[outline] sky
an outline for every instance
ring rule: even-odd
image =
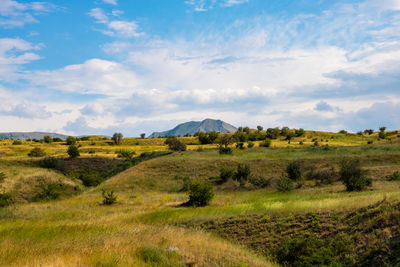
[[[288,127],[327,131],[377,129],[382,126],[392,129],[400,129],[400,0],[188,0],[63,0],[46,1],[0,0],[0,132],[19,131],[46,131],[77,135],[93,134],[112,135],[115,131],[130,136],[170,129],[179,123],[207,118],[220,119],[236,126]]]

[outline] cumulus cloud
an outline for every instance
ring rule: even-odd
[[[136,21],[116,20],[110,20],[106,13],[100,8],[94,8],[89,11],[88,15],[94,18],[97,23],[103,24],[107,26],[107,30],[99,30],[104,34],[112,36],[117,36],[125,38],[130,38],[142,36],[144,33],[139,31],[139,27]],[[113,11],[112,16],[118,16],[122,13]]]
[[[2,0],[0,3],[0,27],[12,28],[13,27],[19,27],[23,26],[28,23],[35,23],[39,21],[33,16],[41,13],[50,12],[57,8],[54,4],[47,2],[20,2],[13,0]]]

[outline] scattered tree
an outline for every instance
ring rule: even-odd
[[[67,152],[70,157],[71,158],[75,158],[80,156],[80,153],[78,147],[77,147],[74,145],[70,145]]]
[[[48,136],[44,136],[43,141],[46,143],[51,143],[53,141],[52,137]]]
[[[141,133],[140,135],[141,139],[144,139],[146,135],[145,133]]]
[[[361,168],[361,164],[359,159],[347,158],[349,159],[343,159],[340,164],[340,179],[346,187],[347,191],[360,191],[364,189],[372,184],[372,180],[366,176],[367,172]]]
[[[112,135],[112,140],[114,141],[116,145],[120,145],[122,142],[123,137],[122,133],[114,133],[113,137]]]
[[[374,132],[374,130],[372,129],[365,129],[364,132],[364,134],[372,135]]]
[[[186,145],[182,142],[175,136],[168,136],[165,142],[169,147],[170,150],[177,151],[185,151],[186,149]]]
[[[263,127],[261,126],[257,126],[257,130],[260,131],[264,130],[263,129]]]
[[[187,203],[187,205],[196,207],[200,207],[208,205],[211,201],[214,196],[212,184],[210,182],[198,179],[193,181],[190,185],[189,190],[189,200]]]
[[[41,148],[37,147],[33,148],[28,154],[28,156],[33,157],[42,157],[46,155],[46,154]]]
[[[281,132],[279,128],[268,128],[267,131],[267,138],[272,139],[277,139],[280,133]]]
[[[225,134],[221,135],[219,139],[219,144],[221,148],[222,146],[226,148],[228,148],[229,145],[233,143],[233,139],[231,135],[229,134]]]
[[[301,129],[295,129],[295,135],[296,137],[300,137],[304,135],[305,132],[304,129],[300,128]]]
[[[264,142],[260,143],[259,146],[262,147],[270,147],[271,145],[271,140],[269,139],[265,139]]]
[[[76,141],[76,138],[71,136],[68,136],[66,139],[66,144],[70,146],[71,145],[75,145]]]
[[[381,139],[384,139],[385,137],[385,133],[386,127],[382,126],[384,127],[380,127],[379,130],[380,130],[379,134],[379,138]]]
[[[288,133],[290,129],[289,128],[285,126],[286,127],[282,127],[280,131],[280,135],[282,136],[286,136]]]

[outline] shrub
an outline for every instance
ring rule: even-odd
[[[290,162],[286,168],[286,170],[288,177],[289,178],[294,181],[300,180],[302,176],[302,162],[298,160],[295,161],[291,162]]]
[[[146,263],[146,266],[154,266],[167,267],[182,266],[182,256],[177,253],[179,252],[175,251],[166,251],[160,248],[159,248],[152,246],[146,246],[142,247],[139,247],[136,251],[136,256],[140,259]]]
[[[179,141],[177,137],[173,136],[168,136],[165,142],[165,144],[167,144],[170,150],[177,151],[185,151],[186,149],[186,145],[180,141]]]
[[[254,142],[250,141],[248,141],[248,148],[250,148],[254,147]]]
[[[238,142],[246,142],[248,138],[248,134],[245,134],[247,133],[241,131],[237,131],[234,135],[235,140]]]
[[[43,141],[46,143],[51,143],[53,141],[52,137],[48,136],[44,136]]]
[[[305,132],[304,129],[300,128],[301,129],[295,129],[295,135],[296,137],[300,137],[304,135]]]
[[[286,136],[288,133],[290,129],[288,128],[290,127],[285,127],[287,126],[283,127],[282,127],[280,131],[280,135],[282,136]]]
[[[240,186],[244,186],[244,185],[249,178],[249,177],[251,173],[250,167],[246,164],[240,164],[240,162],[237,166],[237,169],[232,178],[240,183]]]
[[[192,182],[189,176],[187,175],[184,176],[179,178],[182,179],[183,184],[181,189],[179,190],[182,192],[188,192],[190,188],[191,182]]]
[[[265,139],[264,142],[260,143],[259,146],[262,147],[270,147],[271,145],[271,140],[269,139]]]
[[[219,175],[221,183],[225,183],[226,182],[231,178],[233,177],[234,173],[235,173],[233,169],[229,168],[223,168],[221,169],[220,170],[220,175]]]
[[[141,139],[144,139],[146,135],[145,133],[141,133],[140,136]]]
[[[39,161],[39,166],[45,168],[53,169],[62,170],[63,159],[58,159],[54,157],[47,157]]]
[[[80,153],[78,147],[77,147],[74,145],[70,145],[67,152],[70,157],[71,158],[75,158],[80,156]]]
[[[265,188],[271,185],[271,178],[267,178],[259,176],[253,177],[253,176],[249,178],[249,182],[255,186],[259,188]]]
[[[400,181],[400,175],[399,171],[395,171],[394,173],[388,176],[387,177],[388,181]]]
[[[219,142],[220,146],[224,146],[226,148],[231,144],[233,143],[233,137],[229,134],[224,134],[219,137]]]
[[[93,172],[85,172],[87,173],[80,174],[78,178],[80,180],[81,180],[84,185],[89,187],[92,186],[96,186],[103,182],[104,180],[105,179],[98,174]]]
[[[277,138],[281,131],[279,128],[268,128],[266,133],[267,137],[267,138],[272,139],[277,139]]]
[[[122,133],[114,133],[112,138],[111,138],[114,142],[116,145],[120,145],[122,142],[123,137]]]
[[[68,136],[66,140],[66,144],[69,145],[75,145],[76,141],[76,138],[72,137],[73,136]]]
[[[64,141],[60,138],[56,137],[51,140],[54,142],[60,142]]]
[[[5,182],[3,181],[7,178],[6,177],[5,173],[1,172],[0,173],[0,183]]]
[[[107,191],[104,189],[102,189],[102,193],[103,199],[102,201],[103,205],[111,205],[115,203],[117,199],[117,196],[115,195],[113,190],[109,191]]]
[[[385,137],[385,133],[386,127],[382,126],[384,127],[380,127],[379,130],[380,130],[379,135],[378,135],[380,139],[384,139]]]
[[[350,159],[343,159],[340,164],[340,179],[346,187],[347,191],[360,191],[371,185],[372,181],[370,178],[366,177],[366,171],[362,169],[359,159],[354,159],[348,158]]]
[[[285,192],[292,191],[294,187],[293,182],[293,181],[286,176],[282,174],[278,181],[277,188],[278,191]]]
[[[365,132],[363,133],[370,135],[374,133],[374,130],[372,129],[367,129],[363,131]]]
[[[199,206],[205,206],[209,204],[212,199],[214,195],[213,191],[213,187],[211,183],[207,181],[197,179],[192,182],[189,189],[189,201],[186,203],[190,206],[198,207]]]
[[[9,205],[13,204],[14,201],[12,195],[9,193],[0,193],[0,208],[3,207],[9,206]]]
[[[200,132],[198,135],[199,142],[202,144],[210,144],[214,143],[217,138],[218,138],[219,134],[218,132],[213,131],[208,133]]]
[[[219,154],[232,154],[233,151],[232,150],[230,147],[226,147],[220,146],[219,149]]]
[[[46,155],[46,154],[41,148],[37,147],[33,148],[28,154],[28,156],[33,157],[41,157]]]
[[[119,158],[129,159],[127,160],[129,160],[133,158],[133,157],[136,153],[137,152],[126,150],[121,150],[117,151],[117,154]]]
[[[335,172],[334,168],[329,169],[315,170],[313,167],[307,174],[307,179],[314,180],[315,180],[317,185],[326,184],[333,184],[333,182],[337,180],[338,176],[339,175]]]
[[[236,148],[243,149],[245,149],[244,144],[243,142],[239,142],[236,144]]]
[[[339,133],[342,134],[346,134],[349,133],[345,130],[340,130]]]
[[[22,141],[20,140],[14,140],[12,144],[13,145],[21,145],[22,143]]]
[[[38,179],[38,183],[35,187],[34,191],[35,195],[33,196],[32,201],[44,201],[58,199],[61,194],[61,190],[62,184],[58,182],[48,181],[47,182],[45,178],[40,178]]]

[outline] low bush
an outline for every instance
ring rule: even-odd
[[[46,155],[46,154],[41,148],[37,147],[33,148],[28,154],[28,156],[33,157],[42,157]]]
[[[57,199],[60,197],[61,193],[61,189],[63,185],[62,183],[51,181],[46,181],[46,178],[39,178],[34,190],[34,195],[32,199],[32,201],[45,201]]]
[[[387,180],[390,181],[400,181],[400,175],[399,171],[396,171],[392,174],[387,176]]]
[[[121,150],[123,149],[116,151],[117,154],[119,158],[129,159],[127,160],[129,160],[133,158],[133,157],[136,153],[137,152],[126,150]]]
[[[233,151],[232,150],[230,147],[226,147],[220,146],[219,149],[219,154],[224,154],[229,155],[227,154],[232,154]]]
[[[249,182],[253,185],[258,188],[265,188],[271,185],[271,178],[267,178],[259,176],[253,176],[249,178]]]
[[[300,180],[302,177],[302,172],[303,164],[300,160],[296,160],[296,161],[291,162],[287,165],[286,170],[288,177],[289,178],[294,181]]]
[[[265,139],[263,143],[262,141],[259,145],[261,147],[270,147],[271,145],[271,140],[269,139]]]
[[[343,159],[340,164],[340,179],[346,187],[347,191],[360,191],[365,189],[372,184],[372,180],[366,176],[367,172],[361,168],[361,164],[359,159],[347,158],[349,159]]]
[[[22,141],[20,140],[14,140],[12,144],[13,145],[22,145]]]
[[[0,193],[0,208],[8,206],[12,204],[13,204],[14,200],[13,201],[13,196],[9,193]]]
[[[197,179],[193,181],[190,185],[189,190],[189,200],[187,203],[188,206],[192,206],[197,207],[205,206],[209,204],[214,196],[213,189],[213,187],[211,183],[207,181]]]
[[[234,176],[235,171],[233,169],[229,168],[222,168],[221,170],[220,168],[220,173],[219,177],[220,179],[220,183],[222,184],[226,182]]]
[[[277,186],[277,190],[281,192],[285,192],[292,191],[294,187],[293,182],[293,180],[288,178],[286,175],[281,175],[281,176],[278,181]]]
[[[74,145],[70,145],[67,152],[70,158],[75,158],[80,156],[80,153],[78,147],[77,147]]]
[[[251,172],[250,167],[246,164],[240,164],[240,162],[237,166],[237,169],[233,176],[233,178],[234,180],[239,182],[240,184],[240,186],[244,186],[248,179],[249,179]]]
[[[250,141],[248,141],[248,148],[250,148],[254,147],[254,142]]]
[[[241,149],[245,149],[244,144],[243,142],[239,142],[236,144],[236,148]]]
[[[6,178],[6,177],[5,173],[1,172],[0,173],[0,183],[2,183]]]
[[[141,260],[146,263],[146,266],[173,267],[178,266],[183,266],[182,262],[183,260],[182,256],[176,251],[166,251],[160,248],[152,246],[145,246],[143,247],[139,247],[136,251],[136,256]]]
[[[84,185],[89,187],[98,185],[104,181],[104,179],[100,174],[93,172],[87,172],[79,175],[78,179],[81,180]]]
[[[53,157],[46,157],[38,162],[39,166],[45,168],[54,169],[62,171],[65,169],[65,163],[63,159],[61,159]]]
[[[320,170],[312,168],[306,175],[307,179],[315,181],[317,185],[328,184],[332,184],[339,178],[337,172],[335,172],[334,168],[328,169],[320,169]]]
[[[103,205],[111,205],[115,203],[117,199],[117,196],[115,195],[113,190],[109,191],[102,189],[102,195],[103,199],[102,201]]]

